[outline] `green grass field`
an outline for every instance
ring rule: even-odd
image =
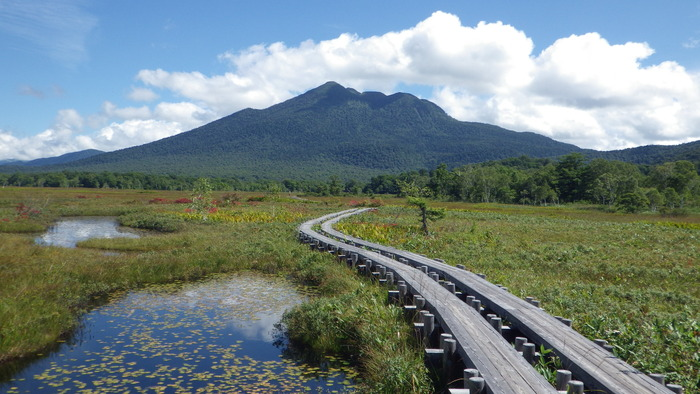
[[[645,373],[667,373],[667,380],[684,385],[687,393],[699,390],[700,358],[700,232],[696,216],[672,219],[653,216],[638,216],[606,213],[586,207],[553,207],[543,208],[512,206],[451,204],[446,217],[432,224],[430,237],[421,235],[417,210],[400,206],[384,207],[377,211],[356,216],[339,223],[336,229],[370,240],[446,260],[450,264],[464,264],[470,271],[486,274],[490,282],[501,284],[520,297],[531,296],[542,301],[544,308],[551,314],[573,319],[575,329],[592,339],[601,338],[611,342],[617,355]]]
[[[207,214],[206,222],[176,201],[190,196],[191,192],[121,191],[117,190],[1,188],[0,195],[0,363],[41,352],[74,329],[78,316],[106,294],[147,284],[197,279],[213,273],[247,270],[275,273],[315,284],[323,297],[291,313],[287,320],[293,322],[292,334],[322,351],[339,352],[342,347],[354,346],[370,360],[359,366],[367,374],[385,375],[379,366],[389,366],[400,381],[372,383],[379,387],[426,392],[424,371],[420,371],[420,354],[392,322],[380,328],[373,326],[374,316],[400,318],[388,306],[380,307],[386,297],[328,257],[312,252],[295,241],[295,228],[300,222],[357,204],[358,198],[318,198],[308,201],[241,192],[233,197],[214,192],[213,198],[232,201]],[[404,199],[365,202],[373,205],[388,204],[375,211],[342,222],[337,228],[361,237],[467,266],[472,271],[485,273],[490,281],[507,286],[515,295],[537,297],[549,313],[574,319],[574,328],[590,338],[602,338],[614,345],[616,354],[644,372],[666,373],[669,381],[683,385],[688,393],[699,392],[700,356],[700,214],[674,218],[606,213],[590,206],[563,206],[537,207],[488,204],[430,203],[448,208],[446,218],[431,224],[431,237],[421,235],[417,210],[403,206]],[[88,240],[73,249],[36,246],[32,239],[59,216],[115,216],[132,225],[163,229],[138,239]],[[304,316],[315,316],[343,328],[344,338],[321,338],[325,343],[311,343],[316,327],[306,326]],[[404,336],[400,341],[386,346],[386,355],[370,354],[371,332],[383,332],[387,338]],[[120,252],[118,256],[104,254],[105,250]],[[401,360],[395,358],[396,353],[407,353]],[[357,298],[357,305],[346,302]]]
[[[286,320],[301,322],[290,328],[290,335],[300,340],[311,328],[302,325],[311,321],[302,317],[310,313],[319,318],[333,319],[338,330],[350,335],[329,338],[328,346],[314,347],[321,352],[355,357],[366,387],[390,387],[392,391],[429,392],[431,384],[422,365],[421,349],[413,342],[397,308],[385,304],[386,292],[361,279],[330,256],[314,252],[296,241],[296,227],[303,221],[339,210],[338,202],[313,202],[249,193],[238,193],[232,202],[219,204],[204,220],[187,205],[174,202],[189,197],[189,192],[156,192],[103,190],[4,188],[0,190],[0,336],[0,364],[19,358],[43,354],[65,338],[76,326],[79,316],[117,290],[133,289],[150,284],[194,280],[215,273],[251,271],[280,275],[314,287],[319,297],[288,314]],[[131,225],[162,230],[148,232],[141,238],[93,239],[81,242],[73,249],[34,245],[34,238],[60,216],[89,216],[115,216]],[[388,375],[371,366],[393,364],[396,374]],[[226,193],[213,193],[212,198],[225,202]],[[378,340],[385,345],[381,348],[369,345]],[[338,302],[350,298],[358,300],[352,304]],[[332,311],[326,305],[336,305]],[[107,255],[106,251],[120,253]]]

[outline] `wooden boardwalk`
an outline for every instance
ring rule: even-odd
[[[325,243],[357,253],[392,269],[418,293],[432,295],[430,305],[441,310],[439,320],[445,331],[471,338],[459,340],[463,358],[471,360],[485,358],[477,369],[487,371],[504,362],[490,359],[494,354],[519,353],[474,309],[441,286],[419,287],[429,282],[438,283],[426,276],[424,271],[434,273],[447,283],[453,283],[457,291],[481,301],[482,307],[508,321],[512,330],[527,338],[531,342],[552,350],[560,359],[564,367],[571,371],[574,379],[582,381],[587,391],[607,393],[671,393],[668,388],[614,356],[611,352],[589,340],[558,319],[550,315],[532,303],[519,298],[505,290],[466,270],[410,252],[358,239],[339,232],[333,229],[333,224],[345,217],[367,211],[363,209],[345,211],[323,217],[302,226],[300,230],[305,233],[315,224],[321,224],[323,235],[311,231],[312,236]],[[488,387],[504,377],[497,372],[487,372],[493,375],[487,383]],[[498,343],[497,347],[480,348],[493,343]],[[538,387],[532,391],[523,392],[547,392]],[[522,380],[517,387],[529,387]],[[520,361],[508,361],[516,364],[525,361],[519,356]],[[521,392],[508,388],[503,388],[508,392]],[[496,334],[499,340],[484,332]],[[468,326],[463,323],[463,319],[470,321]],[[471,322],[475,319],[481,323]]]
[[[455,350],[465,367],[478,370],[485,383],[485,393],[556,393],[555,389],[486,321],[476,309],[469,307],[436,281],[430,278],[421,271],[375,252],[359,247],[348,245],[313,231],[312,226],[334,217],[332,214],[302,224],[299,229],[303,235],[318,242],[324,248],[331,246],[342,248],[347,255],[355,253],[359,262],[370,260],[374,267],[381,265],[394,274],[394,278],[404,281],[409,293],[423,297],[425,304],[423,308],[431,312],[444,332],[452,335],[457,344]]]

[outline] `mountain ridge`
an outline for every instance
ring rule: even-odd
[[[531,132],[517,132],[484,123],[457,121],[435,104],[407,93],[384,94],[379,92],[359,92],[331,81],[288,100],[263,109],[247,108],[189,131],[143,145],[105,153],[66,163],[35,169],[158,173],[203,176],[233,176],[243,179],[324,179],[331,175],[338,175],[346,179],[368,180],[372,176],[434,167],[443,162],[450,167],[525,155],[535,157],[554,157],[576,152],[592,155],[605,155],[601,152],[583,149]],[[630,153],[615,153],[624,156]]]

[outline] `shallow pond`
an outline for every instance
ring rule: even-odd
[[[319,368],[296,361],[286,352],[286,340],[276,327],[285,309],[304,301],[305,297],[294,285],[282,279],[249,274],[220,276],[197,282],[155,286],[114,296],[110,302],[85,315],[81,322],[81,327],[71,339],[59,345],[57,350],[33,362],[0,384],[0,392],[8,393],[115,392],[183,393],[198,392],[351,392],[354,373],[346,367]]]
[[[119,237],[138,238],[138,234],[120,228],[115,218],[111,217],[81,217],[77,218],[65,218],[60,220],[55,224],[49,227],[46,233],[34,239],[37,244],[48,246],[56,246],[74,248],[78,242],[93,238],[115,238]]]

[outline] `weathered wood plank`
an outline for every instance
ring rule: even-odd
[[[486,322],[476,310],[466,305],[441,285],[417,269],[377,253],[359,247],[343,244],[336,240],[317,233],[311,229],[316,224],[334,217],[335,213],[315,220],[307,222],[300,226],[300,231],[318,240],[323,244],[341,246],[347,254],[357,253],[359,260],[368,259],[377,264],[381,264],[396,277],[404,281],[411,294],[420,294],[426,301],[425,309],[430,309],[445,332],[452,334],[457,343],[457,352],[467,367],[478,369],[486,383],[488,393],[539,393],[556,392],[553,387],[526,362],[507,341]]]
[[[576,379],[583,381],[587,389],[610,393],[669,393],[668,389],[578,333],[539,308],[490,283],[471,272],[410,252],[366,241],[339,232],[331,228],[333,224],[344,217],[366,211],[365,209],[351,212],[345,212],[333,218],[324,221],[322,228],[325,233],[341,240],[373,249],[405,259],[412,265],[418,267],[424,265],[444,278],[454,283],[459,290],[480,300],[484,306],[507,320],[533,342],[552,349],[567,369],[571,370]]]

